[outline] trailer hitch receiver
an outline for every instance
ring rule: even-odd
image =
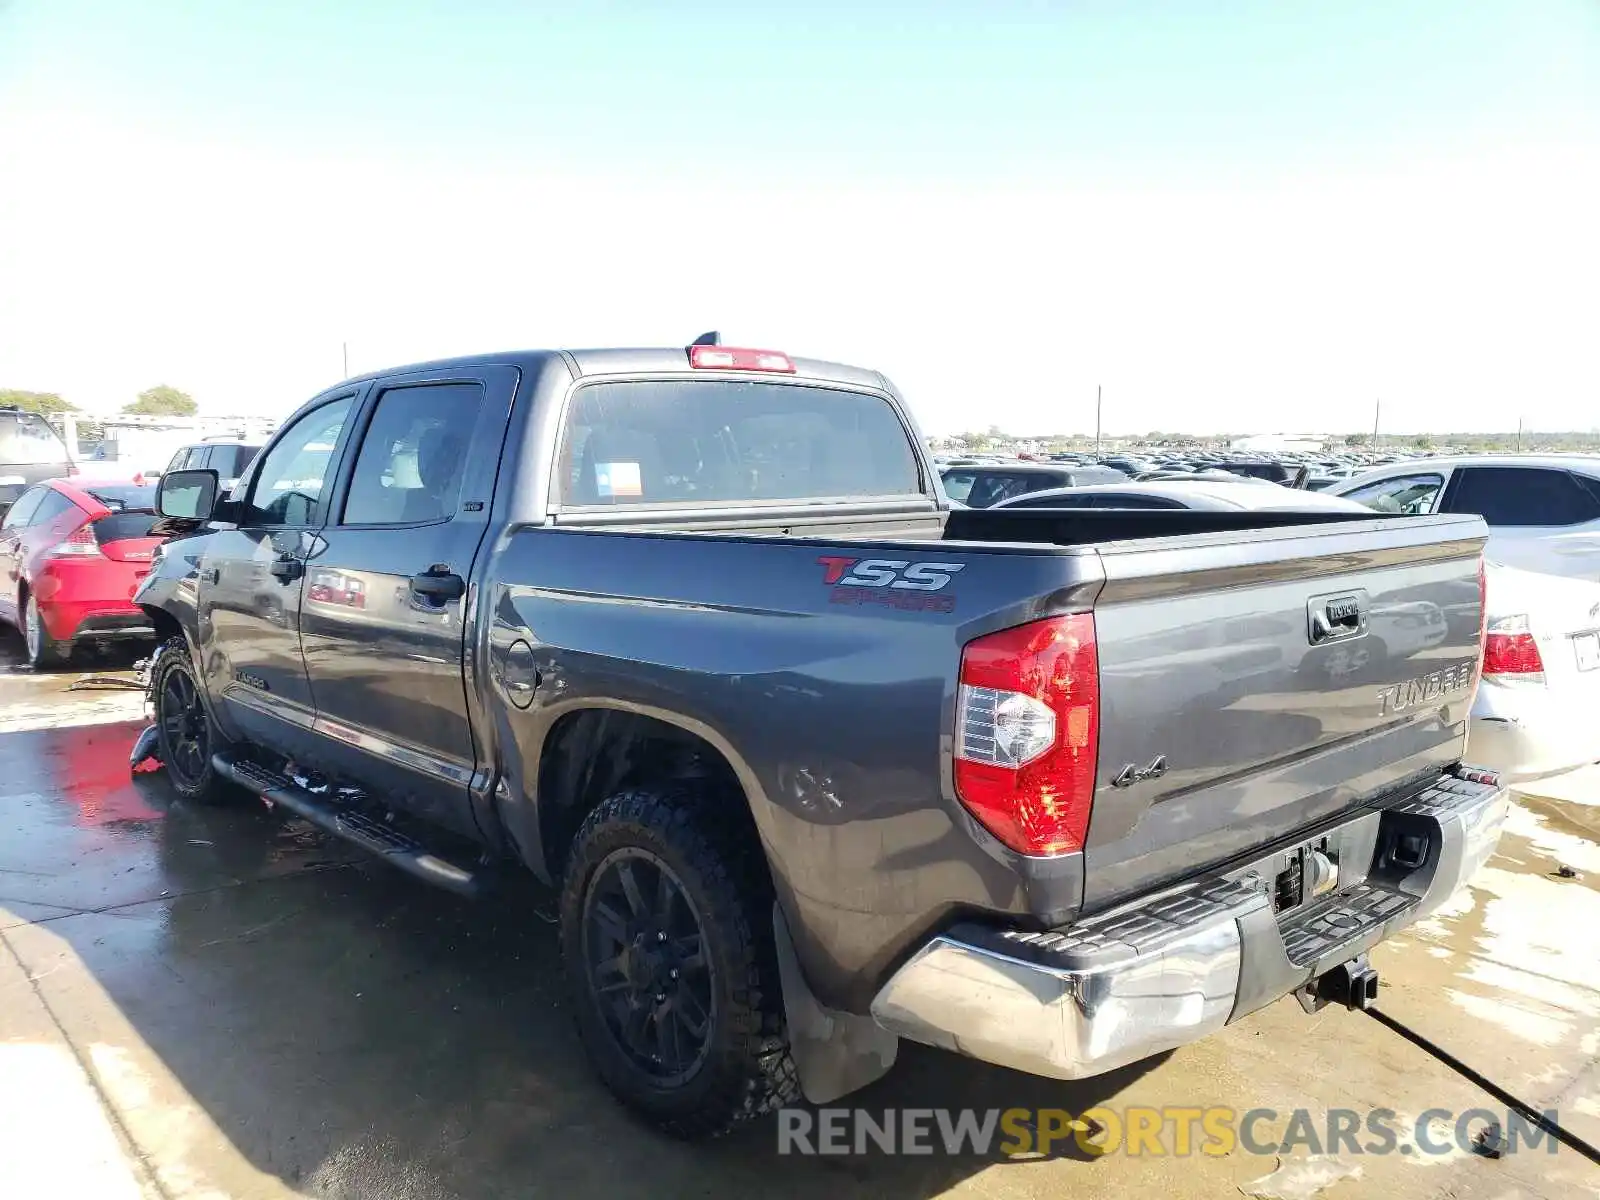
[[[1379,984],[1379,973],[1371,966],[1366,955],[1362,954],[1333,968],[1296,990],[1295,994],[1306,1013],[1315,1013],[1330,1004],[1340,1004],[1351,1010],[1366,1010],[1376,1004]]]

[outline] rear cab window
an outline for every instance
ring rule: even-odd
[[[919,496],[925,492],[909,434],[890,403],[881,396],[833,387],[761,381],[690,379],[586,383],[572,394],[558,456],[557,489],[562,509],[604,509],[628,506],[731,506],[777,502],[818,502],[830,499]]]

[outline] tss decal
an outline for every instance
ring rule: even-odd
[[[816,561],[824,570],[823,582],[834,589],[830,597],[831,603],[852,604],[877,604],[904,610],[950,612],[956,607],[954,595],[934,596],[929,594],[943,591],[967,564],[957,563],[823,556]]]

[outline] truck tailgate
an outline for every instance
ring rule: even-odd
[[[1486,529],[1477,518],[1437,517],[1106,543],[1099,547],[1107,581],[1095,604],[1102,704],[1096,794],[1085,849],[1085,907],[1091,909],[1312,828],[1408,781],[1460,759],[1478,670],[1482,607],[1481,554]]]

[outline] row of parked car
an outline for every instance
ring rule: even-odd
[[[1519,455],[1439,457],[1398,460],[1325,481],[1322,491],[1307,489],[1301,464],[1279,463],[1275,472],[1256,470],[1250,459],[1213,470],[1153,471],[1145,461],[1116,458],[1093,462],[953,461],[940,468],[952,505],[1001,510],[1108,509],[1291,512],[1348,509],[1353,516],[1377,512],[1401,517],[1445,513],[1482,515],[1490,529],[1486,557],[1488,610],[1483,678],[1472,712],[1470,752],[1475,760],[1522,781],[1600,762],[1600,661],[1600,458]],[[1434,628],[1442,641],[1443,616],[1407,612],[1403,623],[1424,638]],[[1356,684],[1365,665],[1358,651],[1333,666]],[[1303,486],[1287,486],[1291,471]]]
[[[160,471],[141,472],[126,478],[101,478],[107,472],[79,467],[54,429],[38,413],[0,408],[0,620],[22,632],[28,662],[36,669],[64,663],[80,644],[154,637],[149,620],[132,598],[162,540],[155,503]],[[216,470],[227,487],[237,480],[261,446],[228,439],[214,439],[178,448],[165,470],[204,468]]]

